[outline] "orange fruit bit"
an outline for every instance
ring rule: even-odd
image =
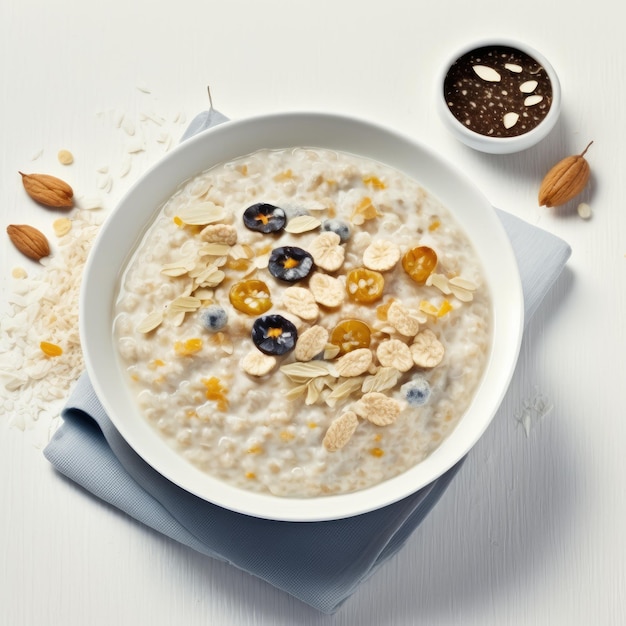
[[[160,359],[154,359],[147,365],[150,369],[154,370],[165,365],[165,363]]]
[[[45,355],[49,357],[57,357],[62,355],[63,351],[61,347],[55,344],[44,341],[40,342],[40,348]]]
[[[437,218],[433,218],[428,227],[428,230],[432,232],[436,230],[440,227],[441,223]]]
[[[366,185],[376,189],[386,189],[386,184],[377,177],[372,175],[368,176],[363,176],[363,183]]]
[[[389,308],[394,301],[394,298],[390,298],[385,304],[379,305],[376,309],[376,316],[378,320],[383,321],[387,321],[388,317],[388,312]]]
[[[247,176],[248,172],[248,168],[247,165],[243,164],[244,165],[237,166],[236,168],[243,176]]]
[[[243,313],[250,315],[260,315],[269,310],[272,306],[272,302],[267,284],[259,280],[245,280],[234,284],[231,288],[229,294],[229,299],[234,308]]]
[[[291,169],[288,169],[284,171],[279,173],[274,176],[274,181],[281,182],[279,181],[289,180],[293,178],[293,174]]]
[[[442,302],[442,303],[437,313],[437,317],[442,317],[449,313],[453,308],[449,301],[447,299]]]
[[[258,454],[264,452],[263,447],[259,444],[253,444],[247,451],[247,453],[252,454]]]
[[[256,478],[256,474],[255,473],[250,471],[251,472],[246,472],[245,476],[246,478],[251,480]]]
[[[177,216],[174,216],[173,221],[176,226],[181,227],[184,225],[184,224],[181,218]]]
[[[244,271],[249,268],[251,263],[248,259],[242,258],[237,259],[233,259],[229,257],[226,263],[226,267],[233,270],[240,271]]]
[[[381,457],[384,455],[384,451],[380,448],[376,447],[370,450],[370,453],[372,456],[380,458]]]
[[[193,338],[185,341],[179,341],[175,342],[174,347],[175,352],[179,356],[189,356],[201,350],[202,346],[202,339],[197,338]]]
[[[408,251],[404,256],[402,260],[402,265],[404,270],[413,280],[419,284],[424,284],[429,275],[433,272],[437,265],[437,254],[433,249],[427,246],[419,246]]]
[[[371,339],[371,331],[368,325],[363,321],[356,319],[350,319],[340,322],[331,332],[329,342],[339,347],[339,356],[360,348],[369,348]]]
[[[318,424],[315,422],[310,422],[309,421],[308,426],[310,429],[314,429],[318,427]]]
[[[295,438],[295,436],[292,432],[285,430],[280,432],[280,438],[285,441],[289,441]]]
[[[354,210],[351,216],[351,220],[354,220],[355,217],[360,216],[364,220],[370,220],[375,218],[379,216],[379,214],[372,202],[371,198],[365,197],[359,201]]]
[[[206,398],[216,402],[218,410],[223,412],[227,410],[228,406],[227,392],[227,388],[222,385],[220,379],[216,377],[209,377],[211,378],[201,380],[206,389]]]
[[[350,271],[347,276],[346,283],[346,290],[349,297],[353,300],[362,303],[371,303],[377,301],[382,297],[384,286],[384,278],[381,273],[365,268],[357,268]]]

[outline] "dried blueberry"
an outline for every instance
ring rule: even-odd
[[[287,246],[277,248],[272,251],[268,263],[268,270],[277,279],[288,282],[296,282],[307,277],[311,271],[314,264],[312,255],[299,247]]]
[[[283,229],[286,223],[286,215],[283,209],[267,203],[257,203],[247,208],[243,214],[243,220],[246,227],[252,230],[264,233],[270,233],[279,231]]]
[[[343,220],[331,218],[323,221],[322,226],[322,230],[336,233],[340,238],[341,242],[343,243],[349,240],[351,233],[350,226],[345,222]]]
[[[282,316],[274,314],[259,317],[254,321],[251,334],[253,342],[258,349],[265,354],[272,355],[282,355],[294,349],[298,336],[297,330],[294,324]]]
[[[423,376],[417,376],[401,386],[400,390],[408,403],[410,405],[415,407],[424,405],[428,400],[430,396],[431,390],[429,383]]]
[[[200,311],[200,318],[204,327],[211,332],[216,332],[222,329],[226,326],[228,319],[227,313],[224,308],[218,305],[210,305]]]

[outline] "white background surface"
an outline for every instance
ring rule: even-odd
[[[626,623],[626,507],[624,493],[626,427],[623,407],[626,222],[623,198],[626,51],[621,20],[611,18],[613,4],[530,0],[519,6],[489,0],[432,3],[319,0],[313,4],[282,1],[122,2],[97,3],[0,0],[0,115],[0,222],[34,224],[51,235],[52,216],[26,198],[16,170],[49,172],[69,180],[79,195],[102,196],[106,211],[165,149],[143,112],[162,115],[175,142],[195,113],[207,108],[206,85],[210,83],[215,106],[232,118],[286,110],[314,110],[353,114],[390,126],[430,145],[470,175],[494,204],[566,239],[574,250],[567,269],[530,325],[514,380],[501,411],[443,498],[397,556],[364,584],[334,617],[322,615],[255,578],[183,548],[90,497],[54,473],[41,454],[47,424],[38,423],[20,431],[5,414],[0,425],[0,623],[15,626],[128,624],[313,625],[620,625]],[[563,87],[563,113],[557,128],[540,146],[518,155],[495,157],[473,152],[450,137],[435,115],[433,81],[445,55],[471,40],[497,35],[522,40],[541,50],[558,70]],[[591,138],[592,182],[580,199],[558,211],[537,208],[536,195],[541,178],[555,161],[582,150]],[[124,179],[119,176],[130,138],[112,122],[116,112],[125,112],[146,135],[146,151],[132,156],[132,169]],[[18,264],[36,274],[36,265],[25,263],[5,237],[0,244],[2,311],[12,290],[11,269]],[[541,420],[532,417],[528,434],[515,418],[539,395],[555,408]],[[71,149],[77,161],[68,168],[55,159],[60,148]],[[586,222],[575,213],[579,200],[589,202],[595,215]],[[104,165],[115,179],[109,193],[99,188]]]

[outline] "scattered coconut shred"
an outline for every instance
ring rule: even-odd
[[[106,214],[102,197],[79,200],[68,219],[58,220],[51,226],[57,236],[53,254],[41,260],[42,269],[31,275],[20,267],[13,268],[11,274],[14,280],[8,298],[8,312],[0,317],[0,411],[7,419],[8,425],[29,433],[36,447],[44,447],[60,423],[60,412],[84,368],[84,364],[79,335],[79,297],[84,267],[90,250]],[[136,120],[121,111],[98,112],[98,118],[111,121],[113,128],[120,131],[123,137],[121,165],[114,168],[119,171],[119,179],[126,178],[135,159],[140,159],[139,168],[143,169],[158,159],[174,145],[172,137],[180,134],[182,125],[186,123],[186,115],[179,111],[170,119],[152,112],[139,114]],[[110,194],[115,182],[110,172],[112,168],[107,167],[97,170],[98,196]],[[102,169],[106,169],[107,185],[102,184]],[[150,94],[148,90],[140,89],[141,93]],[[43,149],[33,159],[41,157]]]
[[[90,249],[103,217],[92,211],[80,210],[72,216],[72,228],[57,240],[57,254],[41,261],[45,268],[36,275],[19,279],[9,297],[10,312],[0,320],[0,377],[3,413],[9,416],[9,424],[23,430],[32,430],[40,423],[43,428],[43,436],[47,439],[56,425],[58,414],[57,401],[65,399],[84,368],[78,326],[79,293],[84,266]],[[62,351],[58,356],[46,344],[59,347]]]

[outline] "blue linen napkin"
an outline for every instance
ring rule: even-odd
[[[224,509],[205,501],[174,485],[142,460],[118,433],[99,402],[87,376],[83,373],[62,412],[63,422],[43,452],[57,470],[95,495],[150,527],[203,554],[229,563],[266,581],[325,613],[332,613],[387,560],[397,553],[442,495],[461,465],[462,461],[427,487],[392,505],[355,517],[324,522],[281,522],[250,517]],[[511,241],[519,266],[524,294],[526,323],[530,319],[562,270],[571,252],[569,245],[560,239],[505,212],[496,210]],[[212,109],[199,115],[192,121],[182,139],[228,119]]]

